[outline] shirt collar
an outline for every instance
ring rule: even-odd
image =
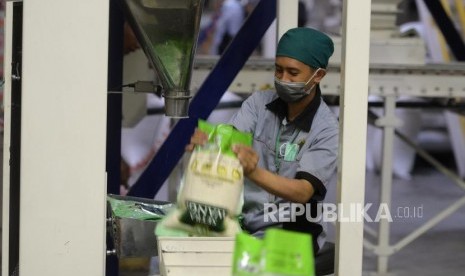
[[[292,123],[297,127],[307,132],[309,132],[311,128],[312,122],[318,108],[321,102],[321,92],[318,84],[316,90],[316,94],[313,99],[304,110],[301,114],[298,115],[296,119]],[[287,116],[287,104],[282,99],[278,97],[278,98],[274,100],[266,105],[267,109],[268,109],[275,114],[282,120]]]

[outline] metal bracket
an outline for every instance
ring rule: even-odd
[[[403,121],[394,116],[386,116],[380,118],[375,121],[375,125],[381,127],[392,127],[397,128],[402,126],[403,125]]]

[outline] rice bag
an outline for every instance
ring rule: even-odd
[[[196,146],[191,156],[187,167],[184,173],[181,188],[178,194],[177,207],[162,223],[166,227],[187,231],[190,235],[201,236],[232,236],[241,231],[237,218],[242,209],[243,175],[243,169],[231,147],[236,144],[252,145],[252,134],[235,130],[232,125],[222,124],[214,125],[200,119],[197,127],[208,135],[208,142],[203,146]]]

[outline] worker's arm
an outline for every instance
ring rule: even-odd
[[[282,198],[292,202],[306,204],[313,195],[314,193],[313,185],[308,181],[303,179],[293,179],[284,177],[257,166],[258,162],[258,155],[251,147],[240,145],[234,145],[234,151],[244,169],[244,174],[256,184],[268,192]]]
[[[314,193],[314,189],[311,183],[304,179],[293,179],[280,176],[265,169],[257,167],[258,161],[258,155],[252,147],[236,144],[233,149],[240,162],[243,167],[244,175],[256,184],[268,192],[291,202],[306,204]],[[190,144],[186,146],[186,151],[192,151],[196,145],[204,145],[209,137],[197,128],[191,138]]]

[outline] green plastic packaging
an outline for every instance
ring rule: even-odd
[[[124,199],[126,200],[119,199],[111,195],[107,195],[107,200],[110,204],[113,213],[116,217],[136,219],[139,220],[145,220],[158,221],[164,218],[171,210],[176,207],[172,204],[158,204],[142,202],[143,201],[132,200]]]
[[[232,269],[233,271],[232,276],[254,276],[259,275],[260,271],[260,267],[261,253],[263,244],[262,240],[243,232],[236,234],[235,245],[233,259]]]
[[[277,228],[270,228],[265,231],[264,239],[260,239],[243,232],[236,235],[232,266],[232,276],[315,276],[314,259],[312,244],[312,236],[308,234],[290,231]]]
[[[265,232],[262,259],[263,271],[261,275],[266,276],[315,276],[313,248],[312,247],[312,236],[309,234],[289,231],[273,228],[274,229],[269,229]]]
[[[242,132],[236,129],[231,125],[225,124],[221,124],[215,125],[208,122],[204,120],[198,120],[198,128],[202,131],[208,135],[208,143],[203,147],[197,147],[198,150],[218,150],[222,154],[230,156],[236,156],[232,150],[232,146],[236,144],[241,144],[250,146],[252,145],[253,137],[251,133]]]

